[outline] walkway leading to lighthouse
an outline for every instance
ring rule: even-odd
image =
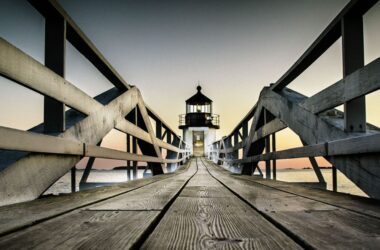
[[[0,249],[36,248],[41,249],[64,249],[71,248],[94,249],[117,249],[134,248],[157,249],[240,249],[273,249],[284,248],[289,249],[312,248],[355,248],[376,249],[380,243],[380,210],[379,201],[326,191],[307,188],[294,184],[260,179],[250,176],[239,176],[232,174],[203,158],[194,158],[174,173],[137,180],[114,186],[100,188],[71,194],[64,196],[52,197],[6,206],[0,208]]]

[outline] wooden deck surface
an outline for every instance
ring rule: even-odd
[[[380,249],[380,202],[376,200],[303,187],[295,184],[259,179],[254,177],[235,175],[204,159],[198,158],[192,160],[175,173],[148,178],[108,187],[99,188],[62,196],[44,198],[30,202],[0,207],[0,249],[126,249],[130,248],[159,249],[297,249],[303,248],[336,249]]]

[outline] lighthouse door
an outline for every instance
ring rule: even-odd
[[[204,131],[193,131],[193,155],[196,156],[204,156]]]

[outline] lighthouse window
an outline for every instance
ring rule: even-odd
[[[204,106],[197,105],[197,112],[201,112],[202,111],[202,107]]]

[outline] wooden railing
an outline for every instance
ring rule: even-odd
[[[363,15],[378,1],[372,0],[352,0],[337,16],[291,68],[275,83],[263,89],[256,104],[234,129],[230,134],[209,146],[209,157],[220,164],[226,165],[243,174],[253,175],[256,169],[262,177],[262,173],[257,162],[265,161],[266,178],[276,178],[276,159],[286,159],[308,157],[320,183],[325,184],[324,178],[314,157],[323,156],[333,165],[333,186],[336,191],[336,169],[338,169],[371,197],[380,198],[380,136],[378,128],[366,122],[366,116],[365,95],[380,89],[380,58],[364,66],[363,23]],[[326,51],[339,37],[342,37],[343,57],[343,79],[314,95],[309,98],[286,87]],[[294,131],[301,139],[304,147],[276,151],[276,133],[287,127]],[[344,112],[338,111],[335,107],[344,104]]]
[[[0,38],[0,74],[16,83],[39,93],[45,97],[44,116],[44,123],[26,131],[0,126],[0,172],[0,205],[30,200],[38,197],[59,178],[68,172],[84,157],[90,157],[81,182],[85,182],[96,157],[111,159],[126,160],[128,167],[132,168],[136,176],[138,162],[146,162],[153,175],[163,174],[166,166],[170,172],[174,165],[184,163],[190,156],[190,149],[186,144],[151,108],[147,107],[138,88],[128,85],[59,5],[56,1],[30,1],[46,18],[45,37],[45,65],[43,65],[2,38]],[[93,98],[75,86],[64,78],[65,40],[67,40],[95,66],[115,87]],[[113,128],[127,134],[127,152],[101,147],[101,141]],[[65,105],[71,108],[65,112]],[[155,124],[150,123],[152,118]]]

